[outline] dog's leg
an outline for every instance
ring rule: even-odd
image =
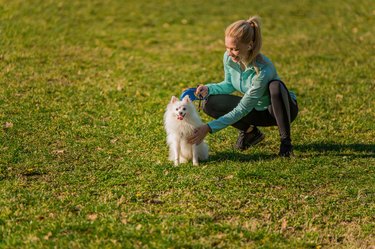
[[[176,141],[173,146],[173,153],[174,165],[177,166],[179,165],[180,151],[180,143],[177,141]]]
[[[193,164],[194,166],[198,166],[199,165],[198,154],[199,154],[198,151],[198,146],[194,144],[193,143],[192,150],[192,158]]]

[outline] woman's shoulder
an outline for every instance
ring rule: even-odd
[[[226,62],[228,62],[230,58],[227,51],[225,51],[223,55],[223,58],[224,62],[228,63]]]
[[[260,72],[269,73],[276,73],[276,69],[274,65],[270,59],[264,55],[263,54],[259,54],[256,60],[256,66]]]
[[[271,60],[263,54],[260,53],[257,57],[256,60],[256,62],[260,68],[267,67],[273,67],[273,64]]]

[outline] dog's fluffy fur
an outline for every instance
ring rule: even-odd
[[[176,166],[181,163],[185,163],[191,159],[194,165],[198,165],[200,160],[204,160],[208,159],[208,145],[204,141],[198,145],[188,144],[187,138],[194,133],[194,129],[204,124],[201,120],[192,101],[186,95],[181,101],[173,95],[164,115],[164,125],[167,135],[167,142],[169,146],[169,160],[173,161]]]

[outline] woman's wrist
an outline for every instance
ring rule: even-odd
[[[207,124],[206,125],[209,133],[212,133],[212,131],[211,127]]]

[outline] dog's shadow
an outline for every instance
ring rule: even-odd
[[[296,157],[308,157],[328,154],[334,156],[348,156],[356,158],[375,158],[375,144],[362,144],[358,143],[350,144],[343,144],[331,142],[314,142],[316,143],[302,144],[298,144],[294,145]],[[234,161],[239,162],[261,161],[273,160],[280,157],[275,153],[243,153],[233,150],[217,152],[211,155],[207,161],[208,162]]]

